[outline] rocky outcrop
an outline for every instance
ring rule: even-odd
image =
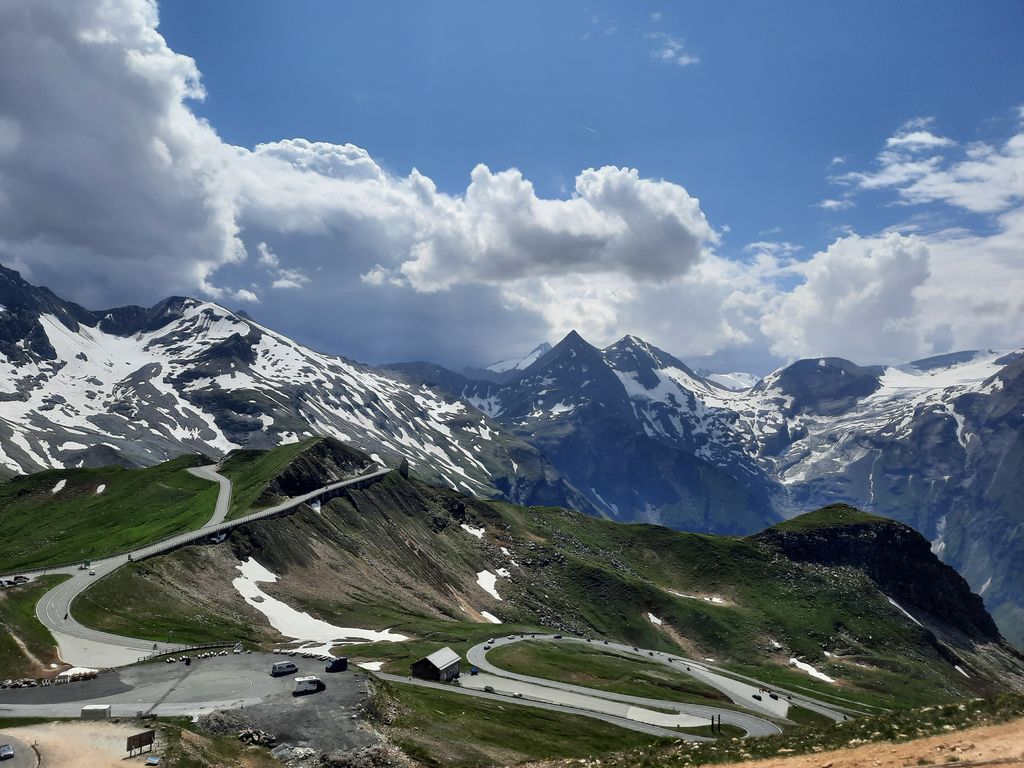
[[[1000,642],[1002,638],[996,625],[986,610],[982,598],[972,592],[964,578],[934,555],[928,541],[915,530],[903,523],[861,514],[855,522],[836,520],[851,509],[844,505],[833,505],[806,516],[809,520],[796,519],[792,525],[775,526],[755,536],[753,540],[779,551],[793,561],[855,568],[867,574],[880,590],[916,618],[925,618],[954,629],[977,642]]]

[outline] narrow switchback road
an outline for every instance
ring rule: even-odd
[[[93,668],[117,667],[135,663],[141,657],[157,651],[166,652],[173,651],[181,646],[121,636],[88,628],[77,622],[72,614],[73,600],[99,579],[108,575],[131,560],[138,561],[240,526],[250,522],[282,514],[310,501],[320,498],[352,485],[377,479],[393,471],[385,468],[327,485],[264,510],[230,521],[224,521],[231,503],[232,488],[231,481],[217,472],[215,465],[189,469],[193,475],[218,483],[220,487],[214,511],[209,520],[199,529],[182,533],[132,551],[93,562],[89,571],[70,566],[50,570],[46,573],[71,575],[69,579],[45,593],[36,606],[36,616],[50,631],[57,643],[61,660],[75,666]]]

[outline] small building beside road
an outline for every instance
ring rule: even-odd
[[[96,705],[86,705],[81,708],[81,719],[86,720],[94,720],[109,719],[111,716],[111,707],[109,704],[105,705],[94,704]]]
[[[461,660],[459,655],[449,647],[445,647],[413,663],[411,669],[411,675],[416,678],[444,682],[449,682],[459,677]]]

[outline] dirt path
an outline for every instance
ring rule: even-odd
[[[937,766],[948,765],[963,768],[967,766],[1024,766],[1024,718],[1001,724],[956,732],[898,744],[886,742],[863,745],[843,750],[791,757],[782,757],[741,763],[750,768],[904,768],[908,766],[927,765]]]
[[[128,766],[144,764],[145,756],[126,760],[126,737],[141,731],[138,727],[129,725],[97,722],[55,722],[7,729],[4,731],[29,744],[36,743],[41,757],[41,768],[124,768]]]

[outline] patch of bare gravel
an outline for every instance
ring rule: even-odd
[[[936,766],[955,765],[961,768],[974,765],[1024,766],[1024,718],[1010,722],[900,743],[876,743],[847,749],[793,757],[784,757],[740,763],[753,768],[899,768],[928,765]]]
[[[145,756],[126,760],[126,741],[128,736],[141,731],[137,726],[102,722],[53,722],[4,730],[28,744],[36,743],[43,766],[59,766],[63,768],[119,768],[144,764]]]

